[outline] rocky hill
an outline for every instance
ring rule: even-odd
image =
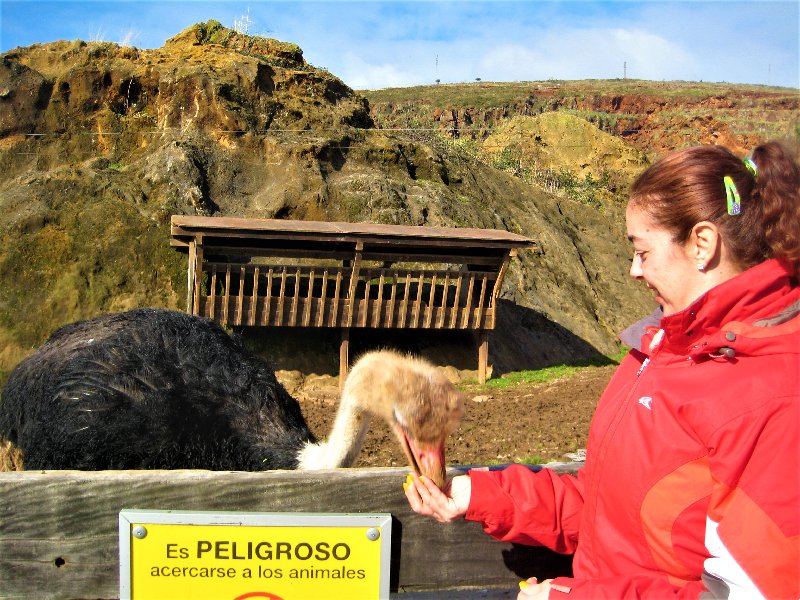
[[[470,103],[425,111],[412,89],[401,104],[357,93],[334,75],[309,65],[295,44],[242,35],[209,20],[182,31],[158,49],[144,50],[112,44],[61,41],[15,49],[0,55],[0,285],[0,378],[61,324],[100,313],[142,306],[182,307],[186,289],[185,257],[169,247],[169,219],[172,213],[507,229],[534,238],[537,247],[522,252],[509,269],[502,294],[500,323],[489,344],[495,373],[584,358],[616,350],[615,332],[651,308],[647,292],[627,278],[629,250],[623,233],[624,191],[634,173],[647,163],[651,148],[630,143],[632,138],[575,114],[560,115],[558,122],[534,109],[521,122],[509,108],[476,110]],[[279,368],[335,373],[335,336],[300,337],[288,332],[242,331],[246,341],[263,350]],[[474,368],[474,350],[461,339],[435,339],[424,334],[378,340],[354,336],[354,349],[374,343],[392,343],[435,356],[463,368]],[[403,129],[413,128],[413,118],[402,122],[400,106],[415,106],[413,116],[435,125],[424,139]],[[466,115],[477,125],[465,144],[454,143],[452,119],[463,123]],[[557,139],[565,146],[581,147],[566,154],[552,149]],[[797,109],[797,97],[784,90],[787,101]],[[738,89],[730,88],[730,101],[740,102]]]
[[[530,117],[554,112],[576,116],[640,149],[651,160],[673,149],[698,144],[722,144],[743,155],[765,139],[782,139],[796,144],[800,135],[800,92],[795,89],[721,83],[672,81],[664,82],[625,79],[502,83],[482,82],[364,91],[377,125],[388,129],[411,125],[418,129],[432,128],[450,137],[483,140],[510,119],[519,116]]]

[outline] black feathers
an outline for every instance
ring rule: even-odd
[[[296,402],[276,379],[272,369],[214,322],[178,312],[156,309],[140,309],[71,324],[56,331],[51,338],[12,372],[0,399],[0,435],[22,450],[26,469],[176,469],[251,470],[297,468],[297,453],[306,441],[315,441]]]

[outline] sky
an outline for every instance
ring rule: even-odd
[[[323,1],[301,0],[200,1],[180,0],[93,0],[85,1],[0,0],[0,53],[21,46],[60,40],[108,41],[144,49],[160,47],[170,37],[195,23],[216,19],[224,25],[251,34],[299,44],[308,63],[326,69],[356,90],[474,81],[525,81],[623,78],[741,83],[800,88],[800,0],[715,0],[707,1],[639,0],[598,1],[586,0],[465,0]]]

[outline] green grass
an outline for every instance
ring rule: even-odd
[[[620,119],[626,119],[633,120],[639,117],[639,115],[628,113],[611,113],[604,111],[595,111],[571,109],[563,109],[562,112],[581,118],[598,126],[611,127],[615,127]]]
[[[599,355],[569,364],[561,364],[534,370],[518,371],[507,373],[498,378],[488,380],[481,388],[485,389],[504,389],[515,385],[535,383],[540,384],[563,378],[571,377],[583,369],[618,364],[627,353],[629,349],[623,348],[617,354],[609,356],[605,355]]]
[[[515,464],[539,465],[548,463],[550,461],[538,455],[531,456],[527,456],[515,457],[511,460],[507,459],[499,460],[501,459],[494,459],[480,462],[482,466],[495,466]]]
[[[796,100],[797,89],[789,88],[717,82],[653,81],[628,79],[562,81],[558,80],[518,82],[468,82],[360,91],[372,105],[375,121],[385,128],[438,128],[432,116],[437,109],[446,110],[462,109],[479,112],[500,107],[511,108],[513,112],[524,105],[529,114],[553,110],[552,105],[559,105],[558,110],[581,117],[603,130],[614,130],[621,120],[635,121],[645,116],[637,114],[570,109],[571,102],[585,103],[589,99],[630,95],[674,99],[680,108],[660,111],[653,116],[656,123],[666,124],[669,131],[671,120],[707,116],[710,109],[702,104],[704,100],[724,96],[745,98],[747,94],[758,94],[751,107],[745,100],[735,102],[731,108],[720,108],[714,112],[717,118],[727,123],[735,135],[753,135],[767,139],[795,135],[800,126],[790,113],[781,109],[782,100]],[[479,139],[499,123],[480,119],[469,125],[459,122],[458,129],[462,138]],[[688,143],[692,143],[699,130],[689,125],[685,131],[673,131],[675,135],[684,135]],[[481,157],[480,148],[464,146],[459,154]],[[454,140],[450,139],[449,144],[454,147]]]
[[[525,101],[539,91],[555,92],[555,97],[573,96],[583,98],[599,95],[643,94],[679,98],[701,98],[739,91],[782,93],[791,97],[794,90],[787,88],[716,82],[655,81],[630,79],[598,80],[503,82],[473,82],[437,84],[404,88],[391,88],[359,91],[372,103],[392,102],[417,106],[421,103],[426,104],[426,109],[435,106],[451,107],[456,106],[467,106],[476,108],[506,105]]]

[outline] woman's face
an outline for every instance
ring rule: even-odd
[[[686,308],[706,290],[696,264],[696,257],[690,256],[689,247],[673,242],[671,234],[666,230],[653,224],[644,212],[629,205],[626,214],[628,239],[633,243],[634,255],[630,270],[631,277],[643,280],[649,289],[653,290],[656,302],[661,305],[665,316],[678,312]]]

